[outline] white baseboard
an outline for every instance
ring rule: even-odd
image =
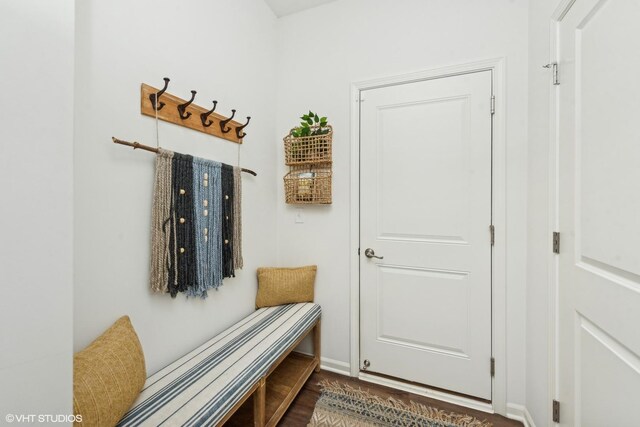
[[[321,357],[321,369],[346,376],[350,376],[350,367],[349,363],[340,361],[325,357]]]
[[[350,376],[350,367],[349,363],[340,361],[333,359],[321,356],[321,360],[320,365],[321,369],[324,370],[346,376]],[[296,350],[298,353],[313,357],[313,354],[304,351],[300,351]]]
[[[525,406],[511,403],[507,403],[507,418],[519,421],[523,423],[524,427],[536,427],[530,414]]]
[[[420,386],[370,374],[361,372],[358,378],[365,381],[397,389],[419,395],[443,401],[465,407],[489,413],[494,413],[493,406],[489,403],[481,402],[476,400],[428,388],[424,386]]]

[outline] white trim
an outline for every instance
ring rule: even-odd
[[[524,427],[536,427],[530,414],[525,406],[511,403],[507,403],[507,418],[519,421],[523,423]]]
[[[495,227],[495,245],[493,249],[492,284],[492,352],[497,364],[492,385],[492,409],[497,413],[503,415],[507,414],[506,399],[506,365],[506,189],[506,125],[505,58],[494,58],[485,60],[422,71],[406,74],[355,82],[351,86],[351,116],[350,227],[350,307],[350,376],[359,377],[359,258],[358,254],[359,238],[359,181],[360,169],[359,165],[360,105],[359,99],[360,91],[388,85],[398,84],[487,70],[491,70],[493,74],[493,90],[496,101],[496,109],[493,119],[493,223]]]
[[[357,378],[359,371],[359,357],[360,327],[359,320],[360,316],[359,309],[359,208],[360,161],[359,147],[360,93],[360,87],[355,84],[351,84],[351,132],[350,145],[351,149],[350,186],[350,300],[350,375]]]
[[[550,420],[553,412],[553,399],[558,399],[558,376],[559,370],[557,366],[559,362],[558,323],[559,316],[558,309],[558,286],[559,262],[558,255],[554,253],[551,236],[554,231],[559,231],[559,214],[558,161],[558,152],[559,148],[558,141],[558,122],[557,117],[558,87],[549,82],[550,87],[549,110],[549,138],[547,142],[549,147],[548,170],[548,223],[549,229],[547,230],[548,244],[546,249],[548,254],[548,283],[547,287],[548,297],[548,364],[549,368],[548,377],[547,414]],[[550,24],[550,52],[551,62],[557,62],[557,45],[556,41],[557,21]],[[550,422],[554,425],[558,424]]]
[[[560,372],[559,341],[559,255],[553,253],[552,248],[551,237],[547,249],[549,256],[549,279],[548,287],[549,303],[548,314],[549,318],[548,339],[548,362],[549,370],[548,377],[549,381],[547,411],[549,418],[553,412],[553,399],[559,400],[560,388],[559,374]],[[554,231],[560,231],[559,216],[559,124],[558,116],[559,112],[559,92],[560,86],[550,84],[549,119],[549,157],[548,161],[549,197],[548,201],[549,205],[548,218],[549,227],[548,236]],[[561,0],[550,18],[550,62],[559,62],[559,26],[560,22],[575,2],[575,0]],[[551,422],[552,425],[558,425],[558,423]]]
[[[558,4],[551,17],[552,21],[557,22],[561,21],[569,10],[572,7],[576,0],[560,0]]]
[[[350,376],[350,364],[346,362],[339,361],[331,358],[321,357],[321,362],[320,366],[322,370],[324,370],[338,374],[346,376]]]
[[[338,374],[349,377],[350,376],[350,365],[349,363],[321,356],[320,369],[324,370]],[[301,354],[306,355],[311,357],[315,355],[309,352],[296,349],[295,351]]]
[[[364,381],[400,390],[450,403],[460,406],[493,414],[494,412],[492,405],[488,403],[438,390],[431,389],[427,387],[375,375],[364,372],[360,372],[358,378]]]

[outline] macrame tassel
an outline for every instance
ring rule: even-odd
[[[170,216],[172,192],[172,164],[173,152],[161,149],[159,149],[156,159],[155,177],[153,197],[152,214],[151,251],[150,280],[150,286],[153,291],[165,293],[168,291],[169,263],[171,259],[169,249],[169,236],[167,226],[167,222]]]
[[[243,265],[242,248],[242,218],[241,211],[242,189],[242,182],[241,177],[242,169],[239,167],[234,167],[234,194],[233,198],[234,202],[233,242],[233,269],[242,269]]]
[[[193,181],[193,156],[174,153],[173,164],[173,198],[174,202],[171,214],[175,235],[175,259],[173,273],[173,277],[171,277],[172,270],[170,268],[169,291],[174,298],[179,292],[185,292],[194,285],[196,278],[196,262]]]
[[[194,157],[193,166],[194,198],[195,228],[196,272],[197,276],[194,287],[190,288],[187,295],[197,297],[206,298],[208,289],[217,289],[222,282],[221,261],[221,220],[221,210],[213,208],[220,199],[220,163]]]
[[[213,268],[213,288],[216,289],[221,286],[224,278],[223,269],[223,244],[222,229],[223,225],[222,206],[222,180],[221,173],[222,165],[216,162],[212,167],[213,179],[213,184],[210,191],[211,197],[210,205],[213,212],[211,227],[209,230],[209,261]]]
[[[222,163],[221,173],[222,205],[222,236],[223,242],[222,251],[223,277],[235,277],[233,258],[234,234],[233,228],[234,222],[234,176],[233,167]]]

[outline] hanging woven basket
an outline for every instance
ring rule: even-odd
[[[286,204],[332,204],[332,175],[331,166],[328,164],[322,167],[304,166],[294,166],[284,178]]]
[[[328,134],[318,135],[314,135],[303,137],[295,137],[290,133],[284,138],[285,152],[285,164],[291,166],[305,164],[328,163],[332,161],[332,139],[333,131],[331,126],[327,126],[329,130]],[[312,131],[318,128],[312,127]]]

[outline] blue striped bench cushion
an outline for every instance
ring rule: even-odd
[[[147,378],[144,388],[131,409],[119,422],[118,426],[209,426],[217,424],[267,372],[271,366],[291,345],[295,343],[320,316],[321,310],[319,305],[311,303],[299,303],[260,309],[175,362]]]

